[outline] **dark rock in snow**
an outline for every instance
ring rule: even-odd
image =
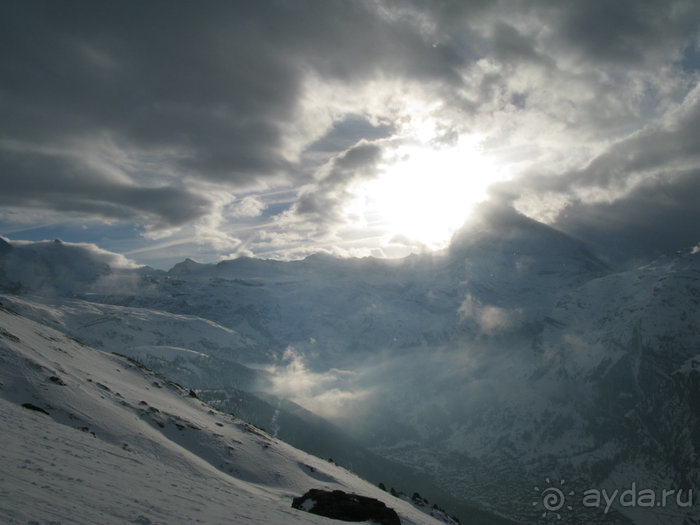
[[[65,386],[66,384],[60,377],[56,376],[53,376],[49,377],[49,380],[61,386]]]
[[[396,512],[380,501],[373,498],[346,493],[339,490],[329,491],[318,489],[312,489],[300,497],[294,498],[292,505],[293,508],[306,511],[310,513],[334,519],[351,522],[373,521],[382,525],[400,525],[400,520]]]
[[[31,403],[23,403],[22,406],[24,408],[36,411],[43,413],[47,415],[50,415],[47,411]]]

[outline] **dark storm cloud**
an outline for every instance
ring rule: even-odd
[[[692,137],[697,133],[696,106],[689,105],[670,123],[656,124],[686,97],[697,77],[699,3],[692,0],[662,1],[547,0],[531,1],[269,1],[225,2],[70,2],[6,1],[0,7],[0,179],[3,207],[66,211],[134,221],[158,229],[197,223],[202,232],[232,225],[222,212],[238,193],[281,184],[297,196],[261,236],[274,238],[277,226],[296,239],[314,227],[341,223],[352,183],[376,176],[382,148],[401,142],[413,116],[411,107],[430,106],[436,129],[431,145],[448,147],[470,132],[485,135],[484,149],[494,148],[498,155],[523,155],[517,182],[501,188],[513,201],[533,193],[559,193],[569,204],[569,216],[590,217],[592,206],[604,206],[580,195],[587,190],[614,192],[617,201],[642,188],[634,177],[645,176],[647,185],[684,186],[684,171],[697,166]],[[556,164],[523,173],[541,157]],[[570,145],[578,162],[558,163]],[[658,219],[682,209],[668,207]]]
[[[676,120],[664,125],[655,125],[636,133],[624,140],[613,144],[604,152],[595,158],[585,168],[562,174],[550,175],[529,175],[519,181],[502,186],[517,193],[524,189],[541,193],[552,191],[565,192],[590,188],[619,191],[627,185],[632,177],[653,171],[661,171],[669,175],[675,171],[700,162],[700,152],[697,138],[700,134],[700,88],[688,96],[686,102],[674,116]]]
[[[558,37],[578,53],[597,63],[621,65],[641,65],[657,57],[659,52],[666,52],[670,48],[677,47],[679,39],[684,39],[696,32],[700,8],[697,2],[690,0],[675,1],[659,0],[644,1],[632,0],[619,0],[612,2],[604,0],[580,1],[549,2],[551,8],[560,14],[562,20],[557,29]]]
[[[331,130],[321,139],[309,147],[309,152],[314,152],[335,153],[339,151],[344,151],[351,147],[363,139],[371,141],[389,137],[397,129],[390,123],[381,123],[375,126],[362,117],[351,115],[343,120],[334,124]]]
[[[323,179],[323,183],[336,186],[363,175],[363,171],[375,165],[381,156],[381,150],[377,145],[373,144],[362,143],[355,146],[340,156],[334,159],[332,168],[328,176]]]
[[[354,182],[374,177],[376,166],[381,157],[381,148],[375,144],[361,143],[332,160],[323,179],[302,194],[292,212],[299,216],[313,219],[318,226],[324,227],[330,224],[342,222],[340,214],[342,206],[352,197],[347,187]]]
[[[700,240],[697,226],[700,222],[700,209],[697,204],[700,193],[700,152],[697,139],[700,134],[700,88],[696,88],[681,106],[669,115],[666,122],[650,126],[611,146],[582,169],[559,174],[539,175],[529,174],[515,181],[497,186],[492,190],[494,196],[512,201],[532,195],[563,195],[570,202],[559,212],[554,222],[555,226],[575,235],[621,259],[657,255],[665,251],[691,246]]]
[[[612,203],[585,203],[577,201],[567,206],[559,215],[554,226],[581,239],[619,263],[633,264],[682,248],[689,248],[700,242],[700,205],[700,169],[678,172],[672,180],[662,178],[637,188],[628,195]]]
[[[470,52],[474,57],[485,56],[493,57],[492,52],[501,53],[500,58],[512,58],[519,54],[528,59],[536,55],[533,45],[535,38],[541,40],[546,52],[558,52],[565,48],[585,60],[600,66],[608,65],[629,67],[634,64],[642,65],[671,51],[676,52],[679,43],[696,33],[700,7],[694,0],[563,0],[536,0],[532,1],[478,1],[472,2],[444,1],[432,2],[416,1],[412,3],[418,9],[427,10],[438,23],[443,35],[460,36],[463,52]],[[524,23],[531,25],[534,29],[530,35],[520,34],[515,25]],[[398,6],[406,2],[393,2]]]
[[[93,170],[88,170],[78,163],[48,155],[7,152],[0,160],[0,170],[3,190],[0,194],[0,204],[4,207],[17,206],[40,209],[46,208],[48,203],[51,209],[70,212],[78,211],[108,218],[126,219],[138,217],[156,227],[184,224],[206,213],[211,204],[206,197],[188,190],[178,183],[163,187],[141,187],[110,179]]]
[[[481,59],[489,60],[504,78],[514,71],[504,71],[502,67],[536,64],[545,68],[550,81],[563,74],[587,88],[614,89],[622,78],[636,71],[673,65],[674,60],[689,65],[695,55],[700,5],[693,0],[623,0],[612,2],[604,0],[538,0],[534,1],[468,2],[413,2],[417,10],[424,9],[437,23],[435,34],[440,36],[441,45],[452,46],[471,62]],[[580,104],[588,93],[562,93],[558,97],[569,97],[572,105]],[[585,85],[596,79],[603,82],[597,86]]]
[[[3,81],[0,91],[0,113],[3,123],[0,139],[34,147],[60,147],[69,139],[79,141],[105,134],[125,152],[135,149],[155,157],[178,179],[203,180],[242,188],[272,176],[297,173],[285,148],[285,131],[296,120],[304,75],[311,70],[325,78],[356,84],[380,74],[404,76],[443,85],[457,84],[459,58],[447,48],[433,48],[411,26],[377,16],[370,2],[298,2],[125,2],[7,2],[0,10],[0,69]],[[79,198],[62,200],[76,204],[76,211],[93,211],[90,201],[112,200],[88,179],[102,176],[76,169],[73,177],[86,185]],[[45,156],[35,177],[53,178],[52,187],[67,180],[52,173],[70,171],[71,159]],[[62,208],[54,192],[45,193],[40,185],[34,187],[33,200],[48,207]],[[197,198],[188,203],[189,192],[180,192],[188,213],[203,213]],[[181,220],[155,204],[150,210],[169,224]],[[16,178],[27,174],[9,160],[2,177]],[[72,193],[74,186],[65,185],[64,192]]]
[[[541,55],[535,48],[535,43],[534,39],[522,34],[515,27],[503,22],[498,22],[494,28],[492,38],[492,55],[499,61],[505,63],[520,63],[525,62],[542,63],[546,65],[552,66],[553,64],[550,58]]]
[[[113,133],[121,143],[147,148],[175,148],[187,155],[183,165],[200,170],[205,177],[242,180],[247,172],[270,170],[282,164],[275,150],[279,139],[275,121],[290,116],[296,93],[296,79],[290,68],[276,61],[271,52],[264,58],[257,54],[266,52],[254,29],[245,28],[246,14],[228,16],[233,27],[225,28],[220,7],[212,3],[206,14],[193,4],[111,2],[59,3],[16,3],[4,19],[3,69],[8,80],[3,87],[4,136],[27,141],[50,141],[67,136],[79,137],[105,131]]]

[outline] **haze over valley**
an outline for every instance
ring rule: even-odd
[[[0,521],[11,523],[323,523],[338,518],[392,524],[618,523],[700,525],[700,3],[695,0],[266,0],[150,2],[6,0],[0,6],[0,410],[4,430],[0,475]]]

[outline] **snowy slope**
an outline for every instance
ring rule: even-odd
[[[0,246],[0,278],[7,293],[0,300],[28,317],[50,325],[93,346],[133,356],[191,388],[218,389],[226,401],[238,389],[249,391],[266,383],[270,394],[290,399],[333,422],[371,451],[422,473],[456,498],[529,523],[538,516],[531,491],[547,477],[565,477],[578,491],[593,486],[627,487],[632,480],[657,488],[700,487],[700,367],[700,252],[690,249],[673,254],[645,266],[616,273],[590,254],[583,243],[508,210],[488,210],[456,235],[449,250],[441,254],[413,256],[400,260],[340,259],[319,255],[288,263],[244,258],[205,265],[187,259],[168,272],[127,268],[98,270],[82,280],[58,279],[77,252],[64,244]],[[677,523],[677,510],[692,523],[700,522],[697,509],[647,509],[642,519],[616,504],[620,524],[626,522],[619,512],[638,523]],[[256,408],[256,421],[274,431],[275,425],[287,424],[290,433],[301,425],[287,423],[279,401],[262,408],[259,397],[247,406]],[[611,514],[596,513],[585,520],[590,523],[610,523]],[[81,255],[94,262],[94,252]]]
[[[700,485],[700,358],[700,254],[688,248],[639,268],[591,279],[579,286],[566,288],[531,338],[500,339],[487,356],[471,354],[479,366],[471,366],[466,357],[462,366],[440,376],[441,385],[421,402],[419,394],[409,399],[411,411],[400,411],[398,424],[419,430],[407,439],[383,442],[380,453],[410,464],[429,465],[437,478],[453,491],[478,498],[481,493],[498,509],[510,509],[510,515],[525,520],[534,519],[532,488],[547,478],[565,479],[573,491],[604,487],[623,490],[633,483],[658,490],[697,489]],[[633,510],[616,502],[610,508],[638,524],[700,523],[700,508],[697,504],[689,508],[672,505]],[[612,514],[595,511],[578,519],[590,523],[613,523]],[[579,501],[569,513],[585,512]],[[430,417],[440,410],[444,414],[436,421]],[[613,519],[627,523],[619,514]]]
[[[124,348],[148,345],[157,346],[180,346],[222,359],[234,361],[265,361],[269,356],[255,354],[255,344],[232,330],[197,316],[179,315],[161,311],[112,305],[76,299],[33,295],[4,295],[1,300],[11,304],[12,309],[36,321],[67,332],[94,347],[111,351]]]
[[[0,481],[0,520],[6,523],[26,523],[30,521],[76,523],[325,523],[329,520],[290,508],[292,499],[313,487],[344,490],[377,498],[398,511],[403,523],[434,523],[433,519],[341,468],[292,448],[234,417],[216,412],[181,388],[123,358],[103,353],[78,343],[58,332],[0,307],[0,415],[3,432]]]
[[[176,314],[148,309],[110,305],[69,298],[28,295],[0,295],[0,302],[27,318],[52,327],[95,348],[128,356],[192,388],[263,388],[267,380],[265,372],[251,369],[241,363],[265,363],[269,356],[265,350],[232,330],[196,316]]]

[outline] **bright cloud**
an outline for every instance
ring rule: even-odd
[[[670,201],[645,202],[656,225],[674,234],[654,238],[690,243],[688,232],[678,227],[697,188],[695,145],[699,62],[698,3],[680,0],[651,5],[647,2],[595,2],[580,0],[561,5],[548,2],[478,3],[304,2],[274,6],[222,4],[203,10],[190,5],[169,14],[166,23],[154,27],[150,20],[163,16],[156,4],[84,6],[79,15],[69,10],[45,10],[38,4],[10,3],[0,25],[7,42],[0,53],[0,64],[13,72],[0,97],[3,130],[0,139],[0,234],[40,229],[48,212],[64,223],[84,221],[88,235],[162,266],[183,252],[212,260],[232,253],[291,258],[314,252],[392,254],[442,247],[467,216],[472,204],[491,196],[517,203],[518,209],[601,245],[619,246],[630,225],[637,250],[652,252],[654,240],[639,241],[634,232],[651,225],[631,215],[645,187],[663,187]],[[603,211],[618,224],[614,241],[590,224]],[[105,225],[132,237],[112,239]],[[11,20],[31,20],[31,31]],[[22,227],[9,218],[22,216]]]
[[[353,190],[353,198],[346,205],[345,214],[361,224],[386,232],[387,238],[395,239],[397,235],[420,243],[432,250],[445,247],[456,230],[464,224],[474,204],[486,199],[488,186],[505,176],[493,160],[485,156],[480,150],[478,139],[464,136],[457,139],[456,144],[437,147],[422,143],[401,145],[390,152],[379,166],[380,174],[372,180],[358,184]]]
[[[458,309],[458,313],[462,322],[469,321],[475,322],[483,334],[491,335],[515,328],[522,322],[523,314],[523,310],[519,308],[509,309],[483,303],[468,294]]]
[[[268,369],[271,375],[271,393],[281,397],[290,399],[311,411],[332,420],[348,420],[356,417],[362,401],[368,398],[370,394],[370,390],[353,388],[354,373],[347,371],[332,369],[322,372],[313,372],[307,366],[304,356],[293,347],[288,347],[283,354],[279,364]]]

